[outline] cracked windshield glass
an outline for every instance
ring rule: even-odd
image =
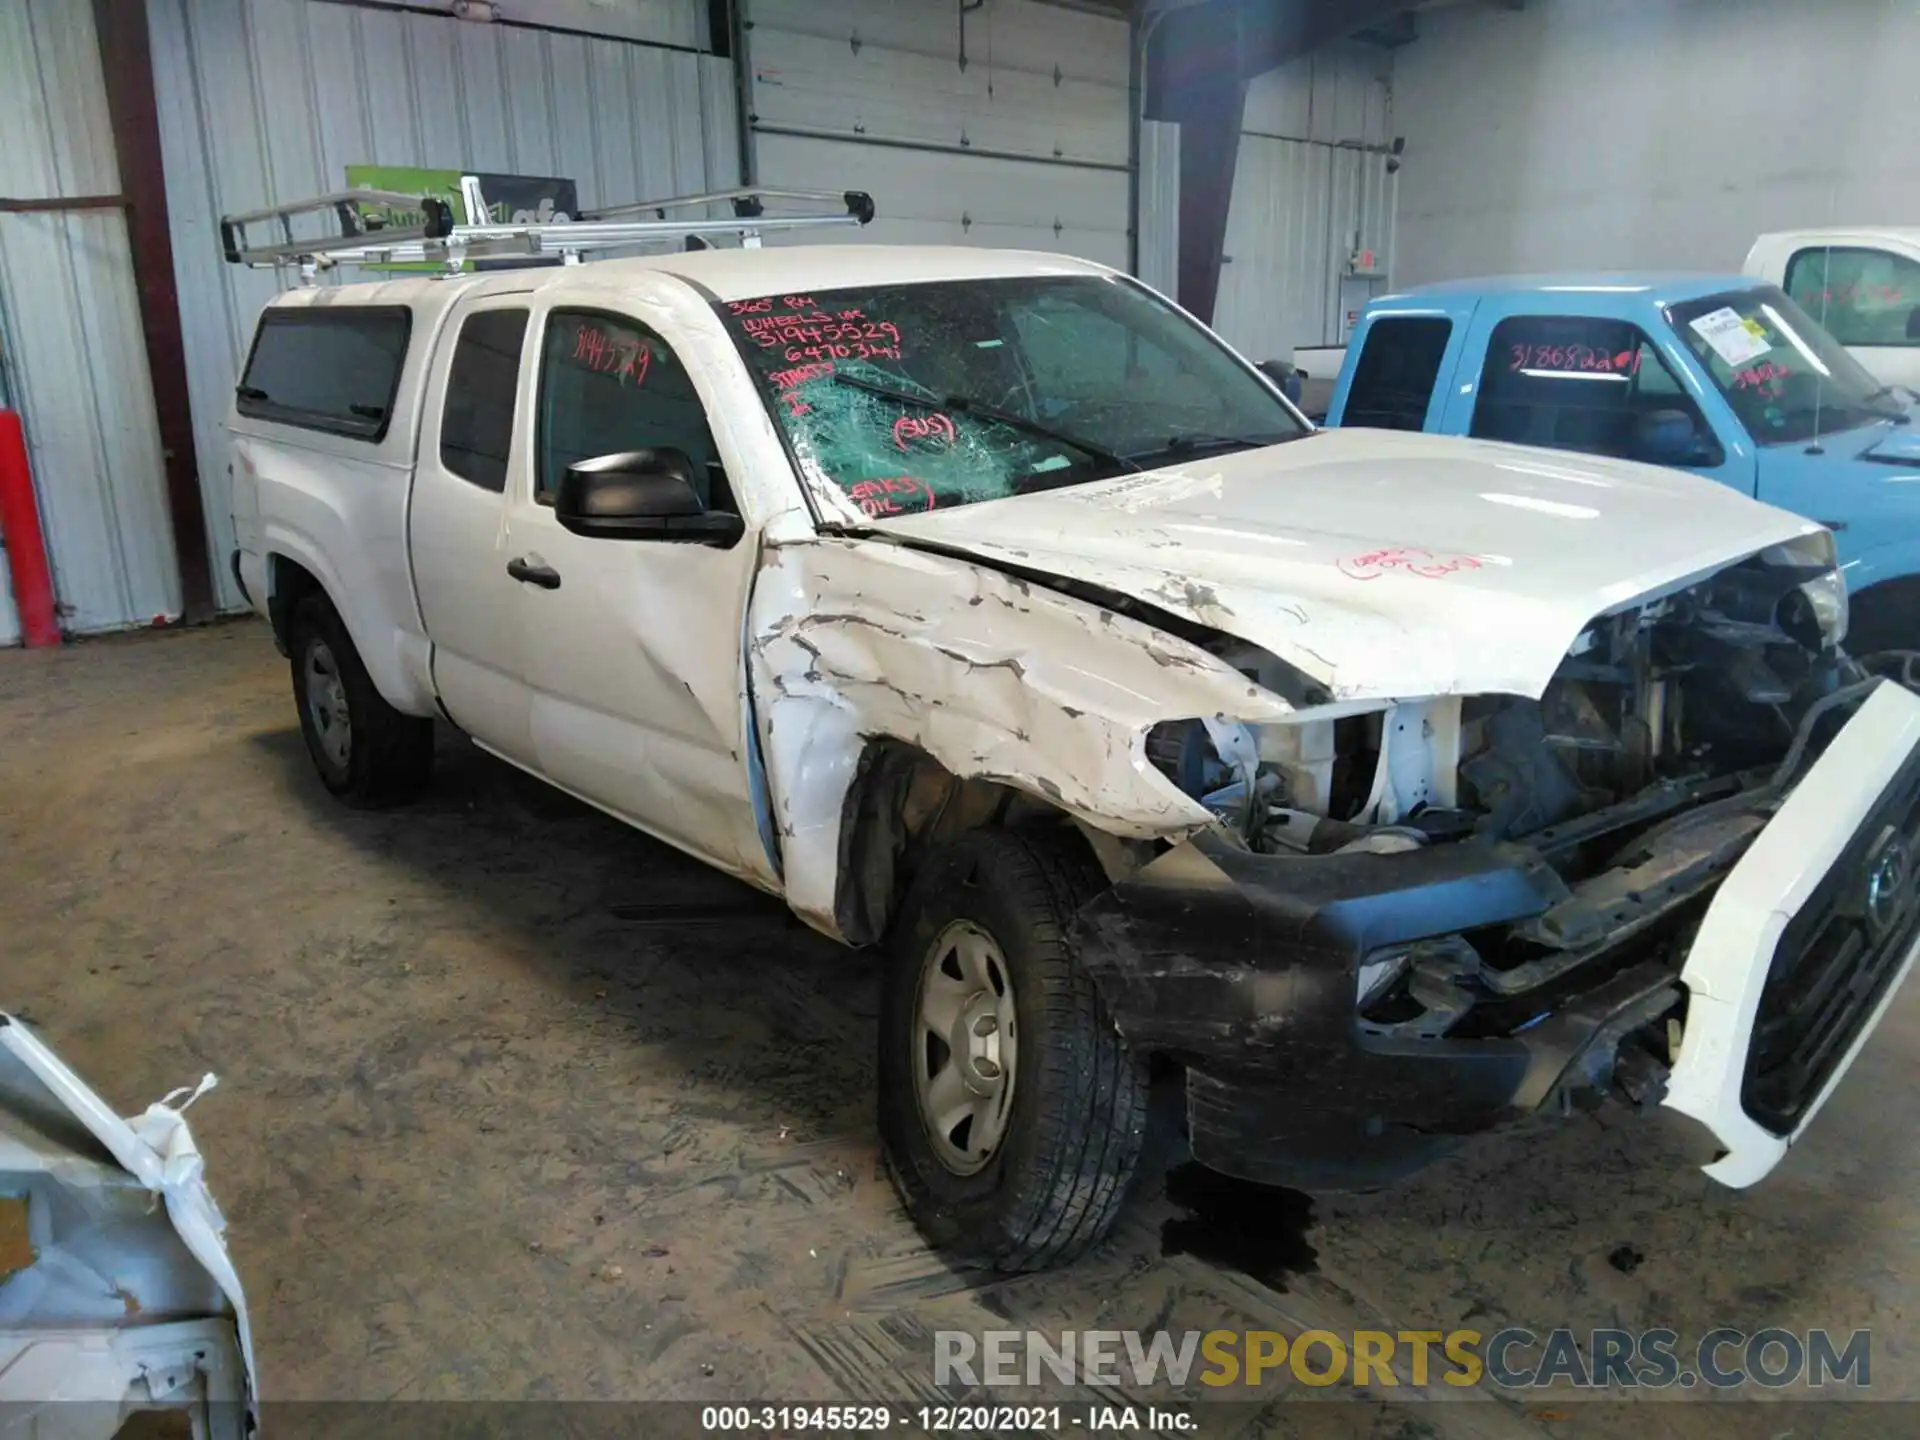
[[[1291,440],[1312,432],[1259,377],[1233,358],[1211,335],[1152,294],[1121,280],[1092,275],[913,284],[726,301],[720,308],[798,461],[815,478],[836,485],[872,518],[914,513],[1075,484]]]

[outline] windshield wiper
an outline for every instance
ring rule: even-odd
[[[932,411],[948,411],[1006,425],[1014,429],[1079,450],[1094,460],[1137,473],[1143,468],[1128,458],[1066,432],[963,396],[937,397],[917,394],[836,371],[831,377],[834,382],[901,403]]]
[[[1884,398],[1895,398],[1897,391],[1906,390],[1910,398],[1915,393],[1903,386],[1892,384],[1885,384],[1864,397],[1863,404],[1870,404]],[[1907,409],[1903,406],[1896,414],[1887,418],[1907,419]]]
[[[1228,436],[1205,433],[1192,433],[1171,437],[1163,446],[1153,450],[1134,452],[1134,459],[1164,455],[1178,457],[1229,448],[1244,450],[1262,448],[1303,438],[1318,432],[1311,430],[1302,430],[1296,433],[1260,438],[1241,436]]]

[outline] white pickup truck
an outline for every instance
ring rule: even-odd
[[[1744,263],[1744,272],[1779,285],[1882,382],[1920,392],[1920,227],[1847,226],[1768,233],[1757,238]]]
[[[1173,1062],[1200,1161],[1242,1177],[1328,1188],[1377,1185],[1541,1108],[1617,1095],[1684,1123],[1711,1175],[1744,1186],[1772,1169],[1839,1080],[1915,958],[1920,700],[1841,653],[1847,605],[1827,531],[1703,479],[1602,458],[1400,433],[1312,430],[1264,376],[1181,310],[1126,275],[1077,259],[976,249],[823,247],[713,250],[513,272],[289,290],[264,311],[231,413],[238,576],[290,659],[294,704],[322,781],[350,804],[391,802],[427,781],[437,718],[504,760],[771,894],[828,937],[885,950],[878,1123],[897,1188],[929,1238],[980,1264],[1023,1270],[1071,1258],[1109,1229],[1141,1154],[1150,1056]]]

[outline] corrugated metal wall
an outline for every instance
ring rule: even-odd
[[[872,192],[880,218],[863,232],[836,237],[882,243],[943,243],[1037,249],[1083,255],[1123,268],[1128,264],[1128,28],[1123,20],[1025,0],[994,0],[965,16],[965,65],[954,0],[747,0],[748,56],[758,178],[763,182]]]
[[[1254,359],[1288,358],[1295,346],[1339,343],[1338,281],[1355,242],[1374,249],[1391,266],[1393,188],[1384,157],[1348,146],[1385,144],[1392,136],[1392,106],[1387,53],[1358,48],[1330,50],[1273,71],[1249,88],[1214,325],[1223,336]]]
[[[262,303],[275,291],[274,274],[226,266],[218,256],[217,216],[342,188],[349,163],[416,165],[575,178],[583,207],[730,186],[738,181],[737,113],[730,62],[691,52],[580,35],[307,0],[149,0],[156,83],[197,445],[221,603],[232,608],[243,603],[225,563],[233,544],[223,425],[236,372]],[[673,21],[680,33],[705,34],[705,7],[694,0],[639,0],[699,13]]]
[[[698,50],[709,50],[709,9],[704,0],[492,0],[493,7],[506,21],[536,24],[547,29],[581,32],[601,38],[626,39],[650,44]],[[459,0],[355,0],[356,3],[420,11],[452,12]]]
[[[123,215],[117,208],[87,212],[0,213],[0,344],[5,346],[6,390],[22,413],[63,624],[71,632],[98,631],[179,614],[180,597],[165,499],[165,481]],[[69,0],[0,0],[0,193],[16,199],[115,194],[120,190],[90,5]],[[0,642],[17,639],[9,590],[0,619]]]

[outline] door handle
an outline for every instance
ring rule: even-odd
[[[547,565],[530,563],[525,557],[510,560],[506,567],[507,573],[514,580],[552,590],[560,588],[561,578],[558,572]]]

